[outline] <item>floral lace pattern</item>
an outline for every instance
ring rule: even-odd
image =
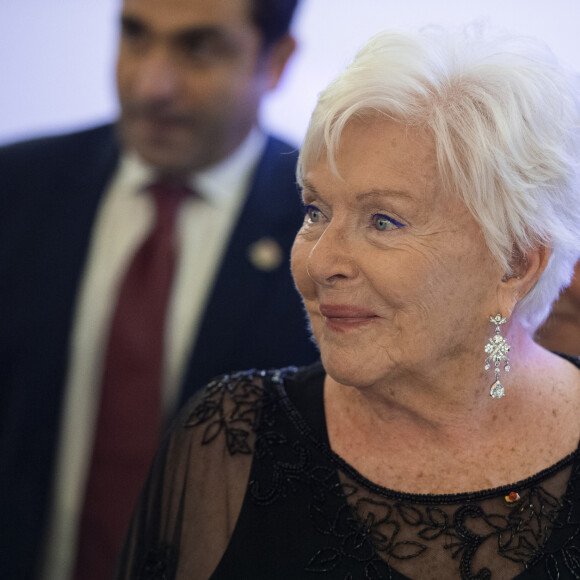
[[[315,577],[385,579],[402,574],[411,578],[456,578],[480,580],[511,578],[534,567],[534,578],[560,579],[580,577],[580,507],[577,496],[580,473],[576,452],[543,472],[516,484],[488,491],[441,496],[405,494],[377,486],[365,479],[331,451],[326,442],[318,440],[286,394],[285,382],[296,377],[296,368],[273,372],[247,372],[223,377],[207,386],[202,399],[187,419],[185,428],[203,429],[203,445],[211,445],[221,437],[229,454],[253,454],[252,474],[246,496],[257,506],[270,506],[298,495],[307,497],[308,518],[319,543],[311,546],[311,555],[303,566],[304,573],[314,573]]]
[[[140,580],[169,580],[174,577],[177,560],[177,556],[174,550],[170,546],[162,545],[157,549],[148,553],[142,565],[138,578]]]

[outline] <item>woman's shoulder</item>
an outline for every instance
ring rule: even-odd
[[[252,452],[250,441],[263,419],[265,411],[271,409],[288,397],[286,389],[288,384],[295,385],[297,380],[301,382],[303,376],[310,373],[309,368],[286,367],[284,368],[264,370],[252,369],[224,374],[215,378],[190,398],[181,411],[172,429],[173,433],[181,431],[194,431],[200,444],[208,445],[222,438],[230,455],[241,453],[247,454]]]

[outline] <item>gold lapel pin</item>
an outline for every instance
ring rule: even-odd
[[[248,257],[253,266],[259,270],[267,272],[274,271],[281,265],[284,258],[283,250],[277,241],[270,237],[264,237],[249,245],[247,252]]]

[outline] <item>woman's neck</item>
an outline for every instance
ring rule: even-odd
[[[536,345],[523,330],[509,333],[511,372],[501,374],[507,395],[501,399],[493,399],[488,395],[494,373],[484,371],[484,356],[478,361],[463,360],[463,365],[450,366],[438,373],[401,376],[389,383],[360,388],[342,385],[327,376],[325,383],[325,406],[331,446],[341,456],[373,481],[397,489],[397,481],[405,483],[401,490],[427,493],[458,491],[457,484],[462,481],[463,490],[482,489],[521,479],[550,465],[577,447],[580,432],[574,417],[580,412],[580,372],[573,366]]]

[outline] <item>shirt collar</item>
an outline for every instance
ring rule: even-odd
[[[245,193],[248,189],[255,169],[266,145],[267,137],[259,128],[254,127],[239,147],[225,159],[212,166],[192,174],[188,181],[192,188],[208,202],[216,206],[228,204]],[[123,190],[127,195],[136,194],[155,179],[155,169],[147,164],[134,151],[127,151],[122,154],[118,172],[118,178]]]
[[[217,205],[228,202],[231,198],[240,195],[248,190],[255,169],[266,145],[266,136],[258,128],[254,128],[239,147],[227,158],[212,166],[196,173],[193,177],[191,186],[208,200]]]

